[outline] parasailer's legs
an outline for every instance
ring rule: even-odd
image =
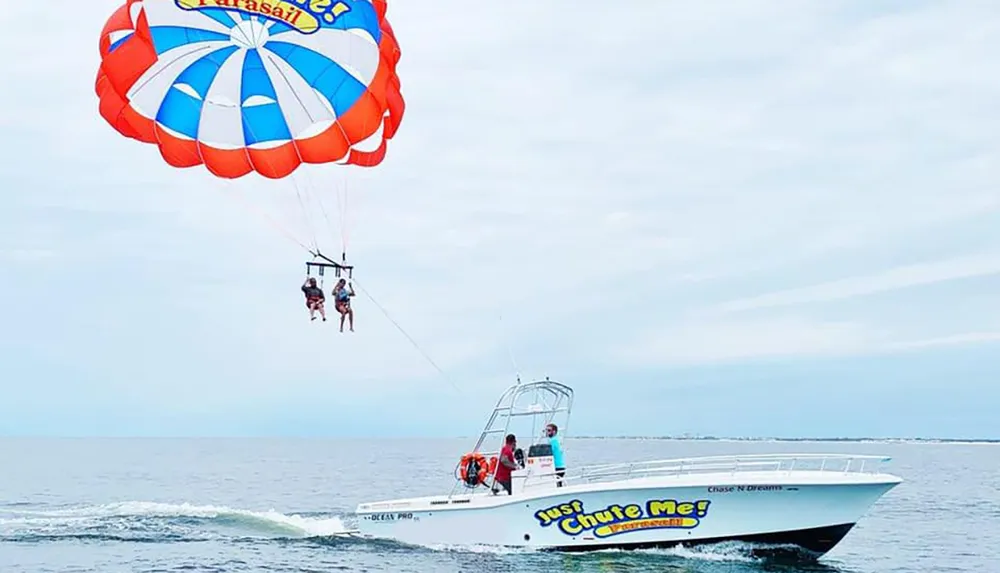
[[[310,312],[310,319],[315,320],[316,318],[315,313],[318,311],[323,321],[327,320],[325,313],[324,303],[322,299],[318,299],[314,300],[307,300],[307,306]]]
[[[353,322],[353,310],[350,306],[350,302],[338,302],[336,305],[336,310],[341,314],[340,323],[340,331],[343,332],[345,319],[347,319],[349,324],[349,328],[352,333],[354,331]]]

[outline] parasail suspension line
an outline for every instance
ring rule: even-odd
[[[414,347],[437,371],[460,395],[464,393],[459,387],[434,361],[420,346],[390,315],[387,310],[378,303],[371,294],[355,281],[355,285],[385,316]]]

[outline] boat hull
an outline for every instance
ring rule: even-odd
[[[697,537],[682,539],[651,541],[632,543],[624,542],[600,544],[581,544],[539,548],[546,551],[579,552],[614,549],[625,550],[657,549],[670,548],[679,546],[692,547],[729,542],[740,542],[754,545],[748,552],[755,556],[768,557],[787,554],[806,554],[817,558],[828,552],[846,536],[855,524],[844,524],[807,529],[750,534],[736,534],[728,536],[711,538]]]
[[[773,545],[791,545],[818,556],[832,549],[879,498],[900,482],[897,477],[875,477],[849,483],[765,482],[724,485],[674,486],[648,483],[608,489],[558,488],[530,496],[470,496],[464,500],[422,499],[393,501],[391,510],[358,510],[359,534],[419,545],[495,545],[564,551],[584,551],[614,548],[629,549],[703,544],[734,540]]]

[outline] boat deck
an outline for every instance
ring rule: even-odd
[[[818,484],[899,483],[901,478],[881,472],[881,466],[892,458],[884,456],[841,454],[762,454],[697,457],[585,466],[566,472],[561,489],[556,487],[556,474],[548,474],[549,479],[538,483],[536,475],[513,495],[496,495],[489,488],[483,487],[451,494],[367,503],[358,506],[358,513],[492,506],[557,494],[567,494],[608,489],[611,484],[616,489],[742,485],[770,485],[794,482],[801,485]],[[526,478],[515,475],[514,480]]]

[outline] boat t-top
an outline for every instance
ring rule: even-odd
[[[890,457],[836,454],[783,454],[718,456],[579,466],[569,450],[565,471],[555,471],[551,439],[540,435],[549,423],[557,425],[559,437],[566,435],[574,391],[565,384],[547,379],[514,385],[504,391],[473,449],[460,458],[452,491],[446,494],[359,504],[356,510],[360,535],[418,545],[490,545],[564,551],[689,546],[730,541],[746,542],[772,550],[791,547],[795,552],[818,558],[836,545],[880,497],[903,481],[900,477],[880,472],[878,467]],[[515,451],[517,469],[511,472],[510,493],[495,483],[499,452],[507,435],[512,434],[531,443]]]

